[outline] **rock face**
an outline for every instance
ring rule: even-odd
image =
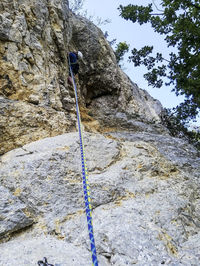
[[[26,207],[28,207],[17,198],[13,195],[17,195],[19,192],[19,190],[16,190],[13,194],[9,192],[9,190],[1,186],[0,187],[0,238],[5,235],[19,230],[23,228],[27,227],[33,224],[33,219],[32,219],[26,215]]]
[[[161,105],[144,91],[139,89],[117,66],[114,54],[100,30],[90,22],[83,18],[77,17],[70,12],[67,1],[63,0],[36,1],[28,0],[14,1],[2,0],[0,5],[0,109],[1,118],[0,123],[0,140],[1,144],[0,153],[1,154],[32,141],[69,132],[75,129],[75,108],[72,88],[67,84],[68,72],[68,62],[67,55],[69,51],[76,49],[82,51],[84,58],[80,65],[80,74],[77,80],[80,89],[79,96],[82,107],[87,106],[96,118],[104,125],[112,119],[114,125],[125,119],[125,123],[132,119],[131,125],[135,126],[136,121],[160,122],[160,115],[162,109]]]
[[[83,18],[72,16],[71,20],[73,26],[72,37],[72,41],[75,45],[77,49],[82,51],[84,58],[82,62],[80,62],[80,79],[79,81],[81,90],[82,100],[93,115],[105,128],[105,125],[114,127],[119,125],[127,127],[127,125],[130,127],[141,130],[143,128],[142,123],[153,123],[152,130],[156,130],[156,124],[159,124],[161,120],[160,116],[162,111],[162,106],[158,101],[154,99],[145,91],[138,88],[121,70],[117,65],[115,56],[111,48],[100,30],[90,22]],[[167,130],[160,125],[158,132]]]
[[[82,189],[81,164],[78,135],[76,131],[75,102],[73,90],[67,82],[68,74],[68,52],[75,49],[81,51],[84,57],[80,64],[80,73],[76,78],[81,116],[85,130],[84,138],[92,200],[94,230],[99,264],[120,266],[127,265],[200,265],[200,207],[199,187],[200,158],[197,151],[185,141],[170,136],[167,128],[162,125],[162,106],[145,91],[138,88],[120,69],[116,63],[115,55],[99,29],[86,19],[75,15],[69,10],[67,0],[50,0],[46,1],[32,0],[2,0],[0,4],[0,161],[0,265],[8,266],[13,265],[28,266],[35,265],[46,256],[54,266],[75,265],[91,265],[91,260]]]
[[[85,134],[87,160],[92,198],[93,218],[96,244],[100,265],[158,265],[162,264],[171,265],[198,265],[199,257],[199,233],[200,223],[199,208],[200,204],[199,193],[199,182],[200,161],[195,150],[189,145],[179,139],[147,133],[143,135],[129,132],[111,133],[106,137],[99,134]],[[77,133],[69,133],[64,135],[45,139],[25,145],[21,148],[11,151],[2,156],[0,168],[1,184],[14,194],[18,199],[26,205],[27,212],[35,219],[35,225],[21,236],[17,236],[11,241],[0,245],[2,257],[0,256],[1,265],[11,265],[14,260],[20,265],[25,265],[31,259],[29,265],[33,265],[42,257],[48,255],[51,262],[60,265],[76,265],[76,259],[80,265],[92,265],[87,251],[89,247],[86,219],[84,212],[84,207],[82,187],[80,156]],[[67,250],[75,250],[72,254],[68,252],[57,253],[56,249]],[[18,250],[14,248],[19,244],[28,248]],[[21,219],[22,227],[26,225],[26,220]],[[7,251],[12,250],[6,263]],[[77,256],[76,250],[81,252],[81,256]],[[69,263],[74,256],[74,264]],[[48,249],[49,244],[52,248],[50,253]],[[28,246],[32,247],[30,254]]]
[[[67,56],[69,40],[69,13],[67,5],[67,1],[11,1],[3,0],[0,4],[0,21],[2,22],[0,28],[0,84],[1,104],[1,130],[0,134],[1,148],[1,154],[11,149],[40,138],[60,134],[71,130],[71,127],[75,125],[74,114],[66,111],[67,104],[74,103],[74,99],[70,98],[67,82],[68,73]]]

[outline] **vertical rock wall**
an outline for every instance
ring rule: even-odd
[[[103,32],[86,19],[75,15],[70,11],[66,0],[48,0],[44,1],[32,0],[9,1],[3,0],[0,4],[0,112],[0,139],[1,145],[0,154],[19,146],[46,137],[60,134],[71,131],[75,128],[75,110],[73,90],[67,82],[68,74],[68,63],[67,56],[68,52],[75,49],[81,51],[84,57],[80,64],[80,72],[76,79],[79,91],[79,102],[82,107],[87,107],[94,118],[103,127],[112,120],[112,126],[129,123],[135,129],[144,130],[144,126],[138,123],[155,123],[160,124],[160,114],[162,110],[160,103],[149,96],[147,92],[139,89],[121,70],[118,66],[113,51],[104,37]]]
[[[69,14],[68,5],[68,1],[30,1],[1,1],[0,6],[0,19],[1,23],[0,28],[0,108],[1,112],[0,127],[1,128],[0,137],[1,146],[0,153],[4,153],[6,151],[24,144],[44,137],[57,135],[69,131],[74,124],[74,114],[69,113],[71,106],[66,107],[72,100],[69,94],[67,85],[68,69],[67,58],[70,27],[68,18]]]

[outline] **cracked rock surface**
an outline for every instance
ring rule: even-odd
[[[0,186],[0,239],[4,236],[5,236],[11,233],[27,227],[33,224],[34,221],[33,218],[29,217],[29,213],[26,205],[15,196],[15,195],[19,194],[17,190],[12,194],[9,190],[2,186]]]
[[[100,134],[85,133],[85,146],[89,175],[89,180],[92,198],[94,232],[100,265],[198,265],[199,257],[199,231],[200,227],[199,204],[199,172],[200,164],[197,152],[189,145],[178,139],[153,135],[145,133],[142,141],[137,134],[129,132],[115,132],[112,137],[110,132],[108,138]],[[18,251],[13,250],[7,265],[15,258],[22,265],[26,265],[25,261],[30,257],[37,261],[40,248],[54,261],[60,262],[60,265],[71,265],[69,253],[57,254],[56,247],[64,250],[69,247],[75,249],[73,254],[75,261],[77,257],[76,249],[81,249],[80,265],[91,265],[85,261],[88,255],[89,244],[83,198],[81,174],[80,154],[77,133],[69,133],[64,135],[45,139],[25,145],[21,148],[11,151],[2,156],[0,167],[1,184],[12,193],[17,193],[19,200],[26,203],[26,207],[30,214],[35,217],[35,224],[21,235],[14,237],[12,241],[0,245],[4,255],[12,246],[23,245],[30,245],[33,241],[33,248],[30,255],[25,248]],[[46,249],[51,241],[51,255]],[[162,139],[162,149],[158,146]],[[179,155],[176,151],[183,151]],[[49,242],[49,234],[52,240]],[[169,141],[173,145],[168,145]]]

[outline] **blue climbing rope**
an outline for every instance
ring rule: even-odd
[[[88,180],[88,175],[86,161],[84,147],[83,137],[81,124],[81,120],[79,108],[78,101],[77,89],[72,70],[71,65],[69,60],[69,66],[70,72],[72,79],[75,95],[76,103],[76,108],[78,124],[79,137],[80,141],[81,158],[82,170],[83,187],[85,204],[86,215],[87,219],[88,229],[90,241],[91,250],[93,266],[98,266],[98,263],[96,249],[94,237],[92,219],[92,214],[91,201],[89,185]]]

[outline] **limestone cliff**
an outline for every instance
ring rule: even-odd
[[[80,156],[76,126],[75,101],[73,91],[67,82],[69,70],[67,56],[69,51],[76,49],[83,53],[83,59],[80,63],[80,72],[76,80],[78,86],[79,102],[85,133],[86,153],[91,187],[94,229],[99,263],[103,265],[199,265],[200,214],[199,180],[200,162],[198,153],[191,145],[180,139],[171,137],[161,121],[162,106],[145,91],[138,88],[122,71],[117,65],[114,53],[104,37],[100,29],[84,18],[75,15],[70,11],[66,0],[0,0],[0,155],[0,240],[0,265],[6,266],[17,265],[37,265],[37,261],[46,256],[49,262],[58,265],[91,265],[82,189]]]
[[[1,119],[0,124],[1,131],[0,136],[1,147],[0,152],[2,154],[14,148],[35,140],[72,131],[75,127],[74,101],[72,88],[67,84],[68,72],[68,66],[67,55],[70,50],[79,49],[83,54],[84,58],[80,65],[81,70],[78,80],[80,91],[80,104],[90,110],[82,109],[97,119],[102,120],[104,127],[106,122],[112,120],[113,126],[121,121],[126,122],[130,119],[130,125],[136,128],[143,128],[142,121],[150,122],[160,121],[159,115],[162,108],[160,104],[149,96],[147,92],[139,89],[117,66],[114,54],[100,30],[90,22],[83,18],[74,16],[69,10],[67,1],[56,0],[46,1],[11,1],[3,0],[0,4],[0,96]],[[100,128],[99,121],[96,128]]]

